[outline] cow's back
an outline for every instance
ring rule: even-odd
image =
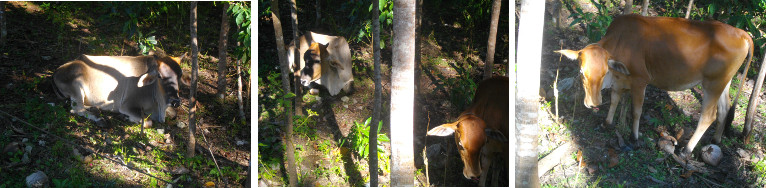
[[[612,59],[624,63],[634,78],[642,79],[638,81],[649,83],[664,90],[681,90],[697,84],[703,77],[722,74],[718,71],[731,72],[720,67],[739,67],[743,61],[732,61],[732,59],[744,59],[747,55],[748,49],[747,45],[742,45],[752,40],[745,31],[717,21],[698,21],[679,18],[659,17],[646,17],[638,15],[625,15],[616,17],[607,30],[607,32],[598,43],[610,53]],[[714,66],[716,62],[724,63],[727,65]]]
[[[472,104],[467,111],[475,114],[485,121],[487,128],[491,128],[499,130],[507,137],[508,136],[509,115],[508,117],[509,109],[509,100],[507,96],[509,96],[509,82],[508,77],[493,77],[479,83],[478,87],[474,96]]]

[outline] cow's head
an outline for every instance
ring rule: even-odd
[[[438,136],[448,136],[454,134],[456,145],[457,143],[458,150],[464,163],[464,168],[463,173],[466,178],[476,180],[480,177],[482,170],[482,166],[481,164],[485,156],[482,156],[482,149],[491,138],[501,142],[507,142],[507,140],[503,133],[494,129],[486,128],[485,122],[480,118],[471,114],[465,114],[460,116],[456,122],[441,125],[428,131],[427,135]]]
[[[305,67],[301,71],[301,84],[308,87],[310,83],[320,78],[321,76],[322,68],[321,63],[322,65],[322,56],[324,51],[321,49],[326,49],[326,46],[319,46],[322,44],[316,43],[311,43],[309,49],[305,52],[304,57]]]
[[[582,76],[582,81],[585,94],[584,103],[586,107],[591,108],[596,107],[601,104],[602,99],[600,92],[602,88],[608,87],[604,81],[608,71],[615,70],[629,76],[627,68],[620,62],[612,60],[610,54],[598,44],[592,44],[587,46],[583,49],[578,51],[568,50],[560,50],[556,52],[561,54],[572,60],[577,60],[579,63]]]
[[[165,103],[173,107],[180,107],[179,84],[182,83],[189,86],[189,77],[184,75],[180,66],[181,62],[186,55],[186,53],[180,57],[174,57],[168,56],[156,58],[156,63],[149,63],[149,70],[139,78],[138,87],[147,86],[159,81],[160,86],[159,89],[160,93],[164,94],[163,98],[165,99]]]

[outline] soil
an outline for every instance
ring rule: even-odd
[[[557,147],[570,142],[576,147],[576,152],[566,155],[557,166],[540,177],[541,184],[548,186],[579,187],[595,185],[610,187],[618,186],[637,187],[693,187],[697,186],[716,187],[740,187],[763,186],[763,175],[754,169],[757,162],[763,159],[764,136],[759,130],[763,130],[766,108],[762,105],[757,106],[751,143],[746,145],[737,136],[741,131],[746,105],[751,93],[755,76],[748,75],[739,104],[735,114],[733,134],[724,134],[723,144],[718,144],[723,152],[723,161],[716,166],[704,165],[711,173],[691,172],[682,167],[655,144],[660,140],[661,131],[675,136],[680,130],[685,130],[676,148],[685,146],[699,119],[699,109],[702,91],[698,88],[682,91],[663,91],[651,86],[647,88],[641,117],[627,117],[625,122],[632,122],[631,118],[639,118],[641,136],[638,141],[631,141],[632,134],[628,126],[620,124],[619,109],[615,115],[615,126],[609,127],[604,125],[609,106],[609,90],[602,91],[604,102],[599,106],[600,110],[587,109],[583,104],[583,93],[579,75],[579,67],[576,62],[566,59],[553,51],[561,49],[580,49],[590,43],[581,28],[577,26],[557,28],[550,19],[552,10],[547,11],[542,55],[541,80],[542,94],[540,116],[539,152],[541,159]],[[700,148],[711,143],[713,134],[717,131],[712,125],[706,132],[694,150],[693,160],[702,162]],[[553,95],[553,87],[555,80],[559,85],[569,79],[574,80],[571,88],[563,91],[557,100]],[[622,137],[630,147],[619,147],[617,130]],[[758,61],[752,61],[751,69],[758,70],[761,65]],[[736,93],[739,81],[734,81],[731,94]],[[579,6],[591,8],[590,2],[582,1]],[[649,15],[657,16],[656,11],[652,10]],[[568,26],[571,18],[561,25]],[[565,10],[565,17],[569,16],[569,11]],[[761,100],[766,99],[766,95],[761,95]],[[622,103],[619,108],[631,103]],[[584,8],[592,13],[596,10]]]
[[[248,142],[250,137],[250,125],[249,108],[245,108],[246,119],[239,119],[236,95],[237,81],[235,60],[229,55],[227,67],[227,93],[222,101],[217,103],[217,58],[205,54],[218,54],[218,43],[222,6],[205,1],[198,4],[200,53],[197,99],[198,114],[196,139],[197,143],[196,159],[186,155],[189,128],[178,128],[177,123],[188,123],[189,86],[181,85],[182,106],[174,110],[178,113],[164,123],[156,123],[145,131],[159,137],[149,137],[136,131],[138,126],[116,113],[102,112],[109,126],[99,127],[82,117],[69,114],[69,103],[56,97],[52,89],[51,75],[58,66],[86,54],[93,55],[139,55],[137,44],[126,37],[122,30],[124,19],[104,17],[106,3],[78,2],[31,2],[15,1],[6,3],[5,9],[9,40],[5,46],[0,46],[0,110],[19,118],[15,119],[0,115],[0,127],[4,132],[0,144],[22,143],[32,147],[29,164],[13,165],[6,156],[0,156],[0,184],[12,187],[23,185],[24,177],[39,170],[47,174],[52,185],[63,186],[70,184],[89,183],[93,186],[143,187],[150,186],[159,181],[107,159],[79,149],[82,154],[94,157],[92,162],[82,163],[75,160],[72,148],[79,148],[69,143],[96,151],[103,156],[127,162],[165,180],[174,181],[180,185],[198,187],[208,182],[227,187],[246,187],[250,157],[249,144],[236,144],[240,141]],[[189,51],[189,16],[156,14],[161,23],[140,23],[141,30],[147,32],[151,30],[159,42],[157,48],[165,51],[167,55],[180,56]],[[41,114],[69,120],[54,122],[47,120],[41,122],[47,132],[40,132],[21,121],[35,122],[39,117],[29,117],[38,103],[45,105],[39,110],[62,109],[63,114]],[[249,71],[245,71],[242,83],[246,89],[243,94],[244,106],[249,106]],[[191,171],[177,176],[170,171],[179,167],[187,168]],[[215,162],[223,171],[223,177],[210,174],[216,167]],[[188,58],[181,66],[185,74],[191,73]],[[229,40],[231,49],[236,45],[234,36]],[[230,35],[235,32],[236,26],[231,23]],[[187,4],[183,12],[189,12]],[[244,69],[249,69],[249,61]],[[156,134],[159,130],[165,134]]]

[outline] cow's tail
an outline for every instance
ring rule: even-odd
[[[745,81],[743,80],[745,79],[750,66],[753,55],[754,48],[754,44],[752,39],[749,35],[745,35],[748,37],[745,37],[746,41],[749,46],[745,69],[744,69],[742,74],[739,78],[740,83],[737,90],[738,90],[733,100],[729,110],[728,111],[725,121],[725,132],[731,132],[731,127],[734,117],[736,107],[738,103],[738,99],[742,92]]]

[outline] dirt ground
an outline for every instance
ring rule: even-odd
[[[717,187],[760,187],[764,185],[763,170],[759,170],[763,157],[764,136],[761,130],[765,127],[766,107],[762,104],[757,107],[753,131],[753,140],[747,145],[733,135],[725,135],[721,147],[724,156],[722,162],[717,166],[705,165],[709,173],[687,171],[656,145],[664,129],[671,135],[675,135],[681,130],[685,131],[677,147],[685,146],[699,119],[699,111],[701,90],[697,88],[689,90],[672,92],[663,91],[651,86],[647,87],[642,117],[627,117],[625,122],[631,122],[631,118],[641,118],[639,131],[643,134],[637,142],[631,140],[631,132],[628,127],[619,123],[619,109],[615,116],[616,127],[603,127],[609,107],[608,90],[602,91],[604,100],[598,111],[585,108],[583,104],[583,93],[578,64],[552,51],[563,49],[580,49],[590,43],[578,26],[557,28],[551,23],[550,8],[546,14],[546,21],[542,54],[541,85],[547,96],[541,100],[540,123],[539,150],[541,159],[558,147],[570,142],[575,149],[560,159],[559,165],[541,176],[541,183],[545,187],[580,187],[584,186],[627,187],[687,187],[694,186]],[[745,108],[752,91],[754,76],[748,76],[734,119],[734,131],[737,135],[742,129]],[[698,144],[693,159],[700,162],[700,147],[710,144],[716,127],[711,126]],[[553,93],[554,80],[559,86],[571,80],[571,87],[563,90],[558,99],[558,108]],[[628,144],[635,147],[620,147],[615,130],[619,132]],[[758,70],[762,65],[757,60],[751,63],[751,69]],[[733,81],[731,95],[736,94],[738,81]],[[657,15],[652,9],[649,15]],[[568,26],[571,19],[562,24]],[[559,118],[557,124],[555,117],[557,112]],[[761,100],[766,99],[765,95],[761,95]]]
[[[417,169],[415,186],[426,186],[427,182],[432,186],[477,186],[476,182],[471,181],[462,176],[463,164],[458,154],[453,137],[425,137],[427,130],[436,126],[454,121],[462,110],[451,98],[457,96],[451,92],[465,86],[449,85],[439,77],[470,80],[477,84],[481,79],[486,53],[486,27],[472,31],[461,28],[464,23],[457,8],[426,1],[424,6],[422,28],[420,33],[421,63],[417,70],[414,127],[411,131],[415,139],[415,165]],[[309,129],[308,135],[298,131],[293,136],[296,140],[296,159],[300,165],[298,171],[301,186],[365,186],[369,179],[368,161],[349,149],[348,142],[341,144],[353,129],[354,122],[362,122],[371,116],[374,90],[372,52],[370,41],[350,41],[354,70],[353,92],[317,101],[314,96],[304,96],[304,110],[311,109],[319,114],[311,118],[310,129],[299,125],[294,129],[299,130]],[[259,108],[259,142],[268,145],[283,144],[284,135],[280,134],[283,117],[274,118],[271,110],[277,105],[269,97],[273,95],[274,87],[267,80],[268,75],[275,75],[277,61],[273,27],[270,18],[259,17],[259,70],[271,70],[259,72],[259,101],[263,104]],[[283,150],[279,148],[259,146],[259,180],[262,186],[285,186],[287,180]],[[382,133],[390,137],[391,131],[389,122],[390,96],[391,48],[388,40],[382,52],[381,62],[383,95]],[[507,71],[508,61],[508,3],[504,0],[498,33],[495,60],[495,73],[504,75]],[[313,19],[313,9],[302,9],[310,12],[303,15],[299,14],[299,20],[308,24],[298,27],[304,30],[317,30],[326,34],[339,27],[352,27],[343,22],[337,23],[337,27],[317,28],[310,26]],[[332,11],[323,11],[323,17],[333,16],[340,21],[348,16],[345,8]],[[390,186],[388,170],[380,170],[379,175],[379,186]],[[291,41],[292,31],[282,20],[285,42]],[[429,146],[429,164],[427,173],[422,156],[425,146]],[[383,145],[386,155],[390,155],[390,144]],[[449,9],[438,11],[429,7],[441,6]],[[287,7],[280,7],[283,17],[287,15]],[[381,36],[390,35],[390,31],[381,31]],[[344,102],[343,97],[349,97]]]
[[[250,136],[250,125],[249,108],[245,108],[246,119],[240,119],[237,112],[236,91],[236,65],[233,58],[228,58],[227,76],[227,92],[222,102],[216,102],[217,71],[215,57],[205,54],[218,54],[217,44],[222,8],[211,3],[199,3],[200,27],[199,34],[201,49],[198,90],[197,157],[186,156],[188,128],[180,128],[175,125],[188,123],[188,109],[181,107],[175,109],[177,114],[164,123],[156,123],[142,134],[138,125],[130,122],[116,113],[102,112],[111,126],[101,128],[82,117],[69,114],[69,103],[56,97],[52,89],[51,75],[57,67],[84,54],[95,55],[139,55],[136,44],[122,33],[123,20],[116,18],[103,18],[106,3],[80,2],[29,2],[17,1],[6,3],[9,42],[4,46],[0,46],[0,109],[20,119],[0,115],[0,127],[3,132],[0,138],[0,145],[8,149],[16,143],[31,149],[27,154],[31,162],[19,164],[17,156],[0,155],[0,187],[14,187],[23,186],[24,177],[39,170],[46,173],[51,186],[139,187],[165,185],[162,182],[81,149],[81,154],[93,157],[91,162],[77,161],[71,143],[98,152],[104,156],[124,162],[165,180],[172,181],[185,186],[198,187],[208,182],[227,187],[244,187],[250,154],[248,141]],[[189,18],[162,14],[156,14],[164,21],[155,24],[141,23],[143,31],[153,30],[159,43],[157,49],[163,49],[168,55],[177,56],[189,51]],[[189,86],[181,85],[182,107],[189,104]],[[21,122],[31,122],[47,131],[43,133]],[[190,73],[188,58],[182,66],[185,75]],[[244,74],[243,87],[249,89],[249,74]],[[245,90],[244,96],[245,106],[249,106],[249,91]],[[180,168],[186,169],[185,173],[175,173]],[[231,47],[237,43],[232,38]],[[216,165],[223,169],[218,172]]]

